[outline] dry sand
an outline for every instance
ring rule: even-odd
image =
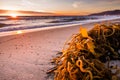
[[[47,30],[40,31],[27,33],[23,34],[15,35],[10,36],[0,37],[0,80],[50,80],[47,76],[46,71],[52,67],[54,66],[50,64],[50,60],[54,57],[56,56],[57,51],[61,51],[65,41],[73,34],[75,34],[79,31],[79,27],[81,26],[77,25],[79,26],[72,26],[68,28],[63,28]],[[92,23],[90,24],[83,25],[86,27],[90,29],[94,24]]]

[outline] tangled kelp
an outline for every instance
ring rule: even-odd
[[[117,70],[115,75],[115,72],[114,75],[111,70],[111,68],[109,64],[109,61],[114,59],[120,59],[120,52],[119,54],[120,46],[120,25],[118,24],[110,24],[108,25],[102,24],[100,25],[96,25],[93,29],[88,32],[84,28],[80,28],[80,33],[77,34],[72,36],[72,40],[71,38],[70,42],[67,42],[68,46],[66,49],[63,49],[62,54],[56,58],[54,58],[52,62],[53,62],[57,65],[52,69],[47,72],[49,73],[54,73],[54,80],[118,80],[118,76],[117,78],[116,74],[120,73]],[[106,67],[105,65],[105,61],[106,62],[108,63]]]

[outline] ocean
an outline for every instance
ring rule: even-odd
[[[32,29],[43,28],[47,28],[54,27],[54,28],[58,27],[63,26],[63,27],[67,25],[82,24],[90,23],[91,22],[95,22],[107,20],[116,19],[120,18],[120,16],[19,16],[16,18],[14,18],[6,16],[1,16],[0,19],[0,32],[6,32],[20,30]]]

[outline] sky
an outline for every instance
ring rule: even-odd
[[[55,13],[60,14],[76,15],[86,15],[88,14],[100,12],[108,10],[120,9],[120,0],[0,0],[0,9],[15,10],[19,10],[32,11],[47,12]]]

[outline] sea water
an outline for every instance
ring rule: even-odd
[[[107,20],[117,19],[120,18],[120,16],[19,16],[15,18],[10,17],[6,16],[1,16],[0,19],[0,32],[7,32],[11,31],[22,30],[36,29],[40,28],[38,29],[43,28],[41,29],[45,28],[46,29],[52,27],[52,28],[61,27],[72,25],[79,24],[81,24],[79,25],[93,22],[97,22]]]

